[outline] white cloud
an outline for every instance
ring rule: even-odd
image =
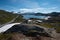
[[[23,8],[25,9],[20,9],[21,14],[22,13],[31,12],[36,12],[34,13],[41,11],[39,10],[43,8],[37,8],[29,9]]]
[[[43,7],[39,7],[42,5],[39,5],[39,3],[35,1],[27,0],[12,0],[12,2],[16,2],[17,1],[21,2],[21,5],[22,3],[24,8],[17,9],[16,7],[16,10],[14,8],[14,11],[17,11],[17,12],[20,11],[21,13],[30,12],[38,12],[47,13],[55,11],[58,11],[57,9],[59,8],[57,7],[48,7],[50,8]],[[44,6],[49,5],[49,3],[45,2],[41,4]]]
[[[59,10],[55,10],[58,8],[56,7],[45,8],[39,7],[41,8],[31,8],[33,9],[24,8],[20,9],[20,12],[23,13],[29,12],[33,12],[37,13],[38,12],[45,13],[56,12]]]
[[[55,10],[59,7],[51,7],[51,9],[55,9]]]
[[[30,0],[12,0],[10,1],[14,3],[16,2],[21,3],[19,4],[24,6],[22,7],[31,8],[36,8],[40,7],[38,3],[38,2]]]
[[[23,5],[28,8],[39,8],[41,6],[39,6],[38,2],[33,1],[35,2],[28,0],[22,0]]]

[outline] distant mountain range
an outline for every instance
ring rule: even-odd
[[[60,14],[60,12],[53,12],[49,13],[45,14],[47,13],[24,13],[20,15],[31,15],[42,16],[59,16]]]

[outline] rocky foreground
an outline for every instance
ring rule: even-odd
[[[56,38],[45,37],[41,36],[37,37],[27,37],[21,33],[20,34],[18,33],[16,34],[15,32],[12,36],[12,39],[10,40],[60,40],[60,34],[58,32]]]

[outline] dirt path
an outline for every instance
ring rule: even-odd
[[[4,24],[0,25],[0,28],[3,26],[14,22],[16,19],[17,18],[19,17],[19,15],[17,16],[10,21]]]
[[[19,17],[19,15],[17,16],[7,23],[5,24],[8,24],[14,22],[16,19],[17,18]]]

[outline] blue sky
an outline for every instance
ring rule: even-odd
[[[55,12],[60,12],[60,0],[0,0],[0,9],[10,11],[20,12],[19,11],[22,13],[29,12],[40,12],[44,13]]]

